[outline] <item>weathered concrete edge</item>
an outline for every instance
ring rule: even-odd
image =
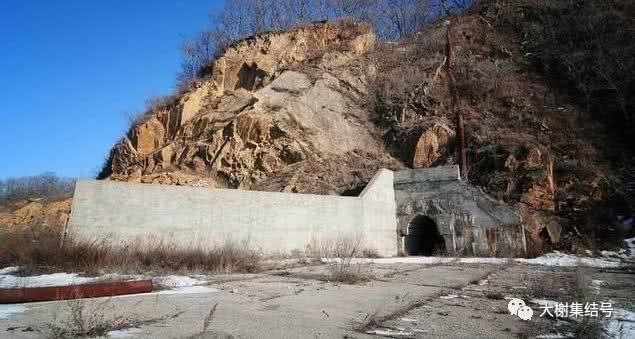
[[[452,165],[448,166],[443,166],[420,169],[405,169],[394,172],[394,184],[404,184],[416,182],[433,181],[440,181],[461,180],[460,172],[458,165]]]

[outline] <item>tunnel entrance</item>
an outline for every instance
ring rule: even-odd
[[[443,237],[439,232],[437,225],[431,218],[421,215],[417,215],[408,225],[408,231],[405,245],[407,254],[413,256],[430,256],[439,254],[445,252],[445,242]]]

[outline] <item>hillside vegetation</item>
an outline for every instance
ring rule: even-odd
[[[483,187],[494,196],[511,204],[518,204],[529,227],[531,247],[538,252],[550,247],[569,249],[603,247],[618,243],[624,233],[616,217],[632,213],[634,188],[632,96],[633,80],[632,5],[617,0],[600,4],[590,1],[479,1],[464,14],[453,18],[452,36],[460,108],[466,120],[467,156],[470,181]],[[457,163],[455,122],[444,72],[445,27],[439,21],[414,36],[376,50],[375,61],[379,68],[370,93],[378,122],[389,129],[384,139],[397,157],[410,167]]]

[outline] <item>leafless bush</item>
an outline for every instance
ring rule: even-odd
[[[366,247],[362,249],[362,253],[361,254],[363,258],[379,258],[381,257],[379,253],[376,248],[370,248]]]
[[[136,323],[136,321],[127,317],[111,315],[115,307],[109,298],[103,301],[89,301],[82,299],[75,299],[67,302],[66,304],[68,315],[67,319],[57,322],[47,323],[38,327],[39,331],[51,338],[103,337],[110,331],[134,327]]]
[[[146,111],[155,111],[169,107],[171,105],[173,105],[176,99],[176,95],[168,95],[164,96],[152,96],[146,100]]]
[[[331,241],[327,241],[322,244],[320,255],[327,264],[329,272],[329,281],[353,284],[366,282],[370,280],[369,275],[364,270],[362,265],[357,258],[362,257],[363,250],[360,240],[355,240],[348,238],[338,238],[337,240]]]
[[[67,238],[61,247],[62,235],[60,231],[51,229],[43,230],[20,229],[0,231],[0,266],[21,265],[28,272],[55,271],[63,270],[70,271],[81,271],[89,273],[98,273],[104,271],[133,272],[142,272],[147,270],[166,271],[201,270],[219,272],[253,272],[260,269],[261,258],[259,254],[249,249],[248,244],[243,244],[228,240],[224,244],[212,249],[193,248],[189,249],[161,241],[134,240],[115,246],[107,241],[83,241]]]

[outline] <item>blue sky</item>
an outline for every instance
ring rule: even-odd
[[[49,1],[45,0],[1,0],[0,8],[0,177],[31,175],[51,170],[62,176],[89,177],[95,174],[113,143],[117,141],[127,127],[124,111],[138,112],[142,110],[146,99],[153,95],[168,94],[174,87],[176,74],[180,65],[180,44],[183,36],[191,36],[209,25],[209,14],[223,6],[220,0],[120,0],[98,1],[72,0]]]

